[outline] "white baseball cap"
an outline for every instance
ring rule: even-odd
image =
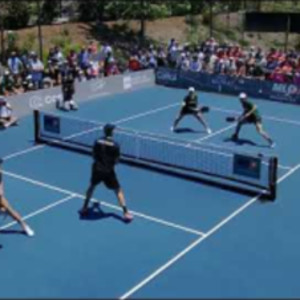
[[[239,94],[239,98],[242,99],[246,99],[247,98],[247,94],[243,92]]]
[[[191,92],[195,92],[195,88],[193,87],[189,87],[188,91]]]

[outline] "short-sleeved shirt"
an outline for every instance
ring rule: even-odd
[[[187,95],[184,99],[185,107],[188,108],[192,109],[196,109],[198,105],[198,96],[195,94],[189,95],[191,94]]]
[[[114,168],[120,157],[120,148],[118,144],[112,140],[105,138],[101,138],[103,139],[98,139],[95,143],[93,149],[93,154],[94,160],[95,170],[100,172],[107,173],[114,172]]]
[[[247,100],[245,101],[243,101],[242,104],[244,110],[244,114],[246,114],[252,110],[253,110],[253,109],[255,105],[251,102]],[[252,115],[248,117],[252,119],[255,121],[261,121],[261,117],[259,113],[258,109],[254,109],[256,110],[251,114]]]

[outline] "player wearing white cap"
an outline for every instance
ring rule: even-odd
[[[238,136],[241,129],[243,125],[248,124],[254,124],[256,127],[257,132],[266,140],[267,140],[271,148],[275,146],[275,143],[273,141],[264,130],[262,124],[262,118],[258,110],[256,105],[251,102],[247,99],[247,94],[245,93],[240,93],[239,98],[243,108],[243,111],[242,115],[238,118],[235,132],[232,137],[233,140],[238,140]]]
[[[175,131],[179,123],[183,117],[187,115],[191,115],[197,118],[201,123],[204,127],[207,133],[209,134],[213,133],[209,127],[203,117],[201,110],[202,109],[198,107],[198,97],[193,86],[188,89],[188,94],[184,99],[182,103],[182,106],[178,116],[175,120],[173,125],[171,128],[172,131]]]

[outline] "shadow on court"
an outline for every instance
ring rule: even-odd
[[[203,130],[195,130],[191,128],[178,128],[173,131],[178,134],[191,133],[199,134],[200,133],[205,133],[205,131]]]
[[[21,230],[1,230],[0,233],[2,235],[6,234],[10,235],[14,234],[15,235],[24,235],[26,236],[25,232]]]
[[[80,220],[89,221],[97,221],[104,220],[110,218],[112,218],[125,224],[127,224],[131,223],[125,220],[119,215],[115,213],[110,212],[108,213],[104,212],[99,206],[95,205],[93,207],[89,208],[87,213],[83,215],[82,215],[79,213]]]
[[[255,147],[264,148],[269,148],[269,146],[264,144],[258,144],[251,140],[243,138],[243,139],[240,138],[236,140],[233,140],[232,137],[227,137],[229,138],[226,138],[222,141],[229,143],[227,142],[231,142],[235,144],[235,145],[242,146],[246,145]]]

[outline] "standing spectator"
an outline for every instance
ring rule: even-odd
[[[43,64],[35,52],[31,52],[30,57],[29,64],[29,68],[30,74],[32,77],[32,81],[35,89],[42,89],[43,87],[43,76],[44,66]]]
[[[158,48],[157,57],[157,63],[159,67],[163,67],[166,66],[167,62],[167,56],[163,48],[164,47],[160,47]]]
[[[101,48],[100,53],[100,59],[104,61],[109,55],[112,56],[113,52],[112,48],[106,41]]]
[[[20,59],[17,55],[16,51],[12,51],[10,56],[8,59],[7,64],[10,72],[13,76],[15,80],[18,80],[20,77],[21,73],[23,69],[23,65],[21,60]]]
[[[179,44],[180,43],[176,42],[170,47],[168,54],[168,58],[169,64],[172,66],[170,67],[175,67],[176,65],[177,59],[179,54],[180,54]]]
[[[85,75],[87,75],[87,71],[90,66],[88,51],[86,47],[82,47],[82,48],[78,56],[78,60],[79,66],[83,71]]]

